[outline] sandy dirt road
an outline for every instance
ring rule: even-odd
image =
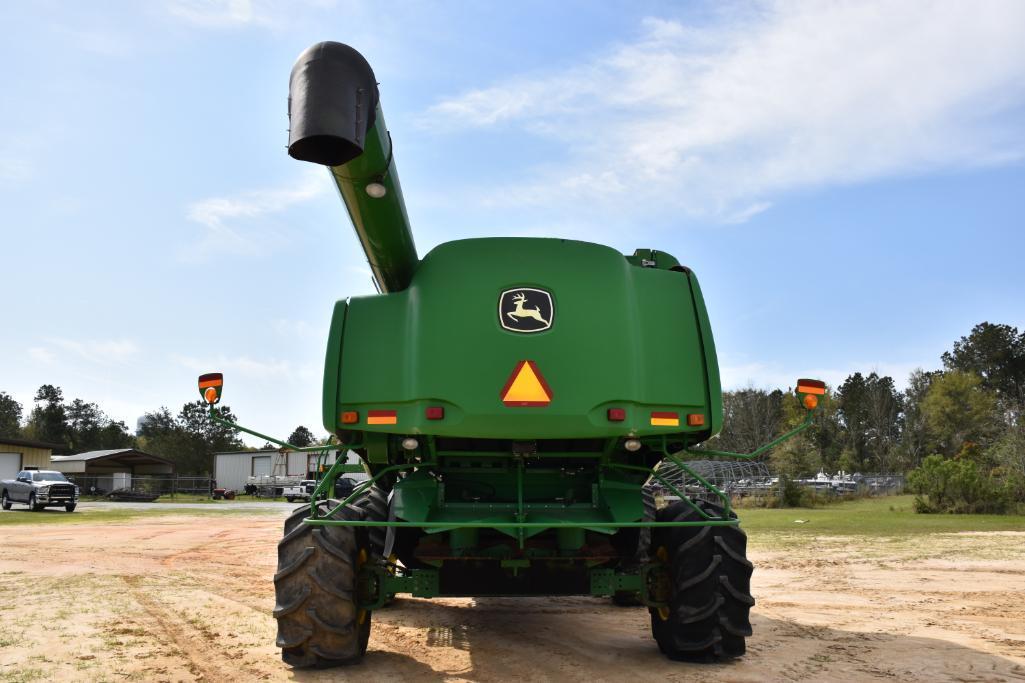
[[[394,606],[375,613],[368,657],[356,667],[326,671],[293,671],[281,665],[274,641],[272,576],[283,511],[198,515],[190,511],[103,524],[0,526],[0,681],[101,681],[398,680],[499,681],[701,680],[716,681],[806,680],[888,680],[1025,681],[1025,533],[939,534],[907,540],[874,539],[854,549],[847,538],[819,538],[815,546],[781,550],[778,543],[752,538],[757,604],[748,655],[734,663],[715,665],[676,664],[663,659],[650,637],[646,610],[616,607],[592,598],[397,600]]]

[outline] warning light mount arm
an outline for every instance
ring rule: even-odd
[[[818,395],[825,395],[825,383],[817,380],[800,379],[798,383],[796,392],[801,399],[801,404],[806,410],[805,418],[797,426],[747,454],[709,449],[699,449],[685,448],[673,454],[669,454],[666,448],[666,435],[662,436],[662,450],[672,459],[678,458],[680,454],[685,453],[692,456],[703,457],[724,457],[748,460],[754,459],[809,428],[813,423],[815,411],[818,406]]]

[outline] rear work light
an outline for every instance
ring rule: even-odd
[[[609,421],[620,422],[626,420],[626,413],[625,409],[619,408],[609,408],[607,411],[607,418]]]
[[[434,406],[425,408],[425,415],[426,419],[431,420],[440,420],[444,418],[444,407],[438,406]]]

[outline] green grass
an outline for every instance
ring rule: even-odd
[[[49,509],[39,512],[32,512],[25,508],[16,507],[12,510],[0,512],[0,527],[29,524],[73,525],[79,524],[115,523],[142,517],[169,516],[211,516],[227,514],[244,515],[277,514],[275,509],[232,509],[230,506],[207,510],[203,509],[178,509],[165,507],[109,509],[96,510],[92,509],[80,509],[70,514],[61,509]]]
[[[843,536],[904,536],[939,533],[953,533],[967,531],[1025,531],[1025,515],[970,515],[918,514],[913,511],[913,495],[902,495],[846,501],[817,508],[743,509],[737,511],[743,529],[753,538],[765,533],[784,532],[789,535],[810,537],[826,535]]]

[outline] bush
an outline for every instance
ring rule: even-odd
[[[915,511],[923,513],[1007,513],[1016,507],[1016,490],[1020,484],[1012,478],[999,477],[1000,472],[985,472],[977,462],[971,459],[946,459],[939,455],[931,455],[924,459],[921,466],[908,474],[908,484],[911,491],[916,494]]]

